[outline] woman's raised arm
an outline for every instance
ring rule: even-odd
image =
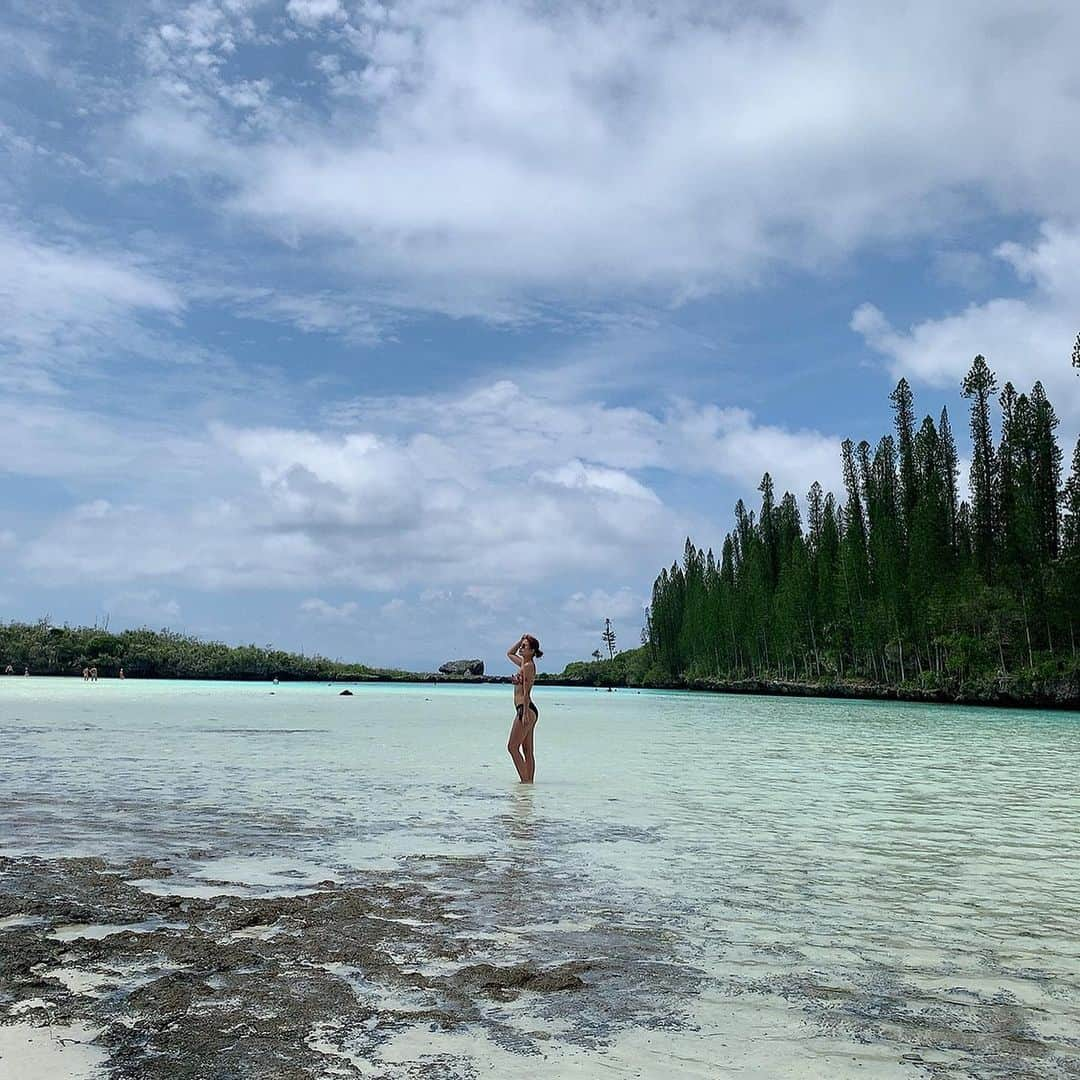
[[[523,663],[522,659],[518,654],[523,638],[519,638],[507,651],[508,658],[516,665],[520,668]]]

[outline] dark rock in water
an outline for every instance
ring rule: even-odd
[[[440,666],[439,673],[446,675],[471,676],[482,676],[484,672],[484,662],[478,659],[473,660],[461,660],[449,661]]]
[[[340,692],[339,696],[353,696],[353,691],[346,689]]]
[[[500,967],[487,963],[466,966],[456,973],[454,981],[462,985],[475,987],[492,994],[502,1000],[512,1000],[517,991],[554,992],[582,988],[586,985],[578,973],[589,970],[588,962],[564,963],[554,968],[539,969],[527,964]]]

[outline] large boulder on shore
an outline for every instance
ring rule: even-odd
[[[482,676],[484,672],[484,663],[481,659],[474,660],[460,660],[448,661],[439,667],[439,674],[462,676]]]

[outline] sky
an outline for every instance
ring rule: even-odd
[[[958,385],[976,352],[1022,391],[1041,378],[1060,416],[1067,461],[1080,426],[1080,382],[1068,361],[1080,324],[1080,6],[1071,0],[640,2],[636,0],[199,0],[195,3],[2,0],[0,29],[0,618],[171,629],[425,671],[451,658],[480,657],[499,673],[505,648],[524,631],[539,635],[549,671],[592,652],[609,617],[622,648],[637,645],[654,576],[681,553],[686,536],[718,550],[738,497],[755,506],[762,472],[801,497],[815,479],[837,490],[842,439],[877,441],[890,427],[889,390],[906,376],[921,414],[949,407],[963,452],[967,415]]]

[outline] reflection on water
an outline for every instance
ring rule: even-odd
[[[4,851],[160,857],[180,872],[156,888],[302,891],[325,879],[345,881],[375,870],[438,885],[483,956],[499,962],[597,957],[621,965],[606,1006],[575,1024],[548,1016],[551,1034],[600,1053],[615,1075],[797,1075],[1080,1076],[1080,792],[1078,716],[886,704],[543,689],[545,724],[537,729],[537,784],[519,786],[504,749],[512,711],[505,688],[360,687],[351,699],[325,687],[144,683],[20,679],[0,682],[0,744],[3,748],[0,836]]]
[[[522,857],[528,858],[530,854],[528,847],[531,841],[535,841],[535,809],[534,800],[535,786],[522,784],[512,789],[510,804],[510,811],[507,816],[507,830],[511,839],[519,842],[526,847],[522,852]]]

